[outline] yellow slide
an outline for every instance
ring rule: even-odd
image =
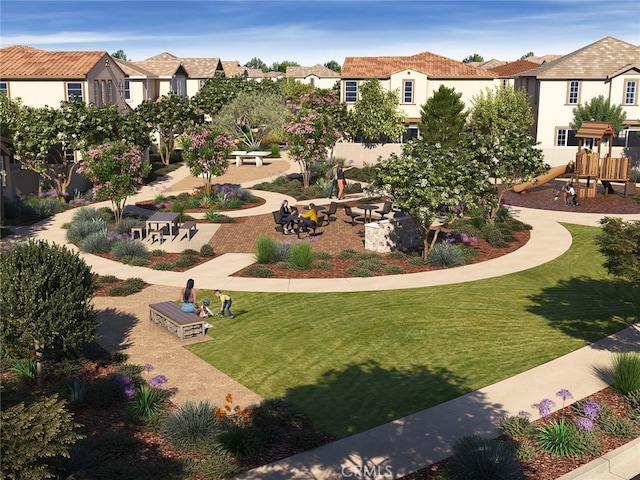
[[[545,184],[550,181],[561,175],[566,174],[568,169],[566,165],[561,165],[563,166],[558,166],[551,169],[547,172],[527,182],[522,183],[514,186],[513,191],[517,193],[521,193],[527,190],[535,188]]]

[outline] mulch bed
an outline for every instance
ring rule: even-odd
[[[572,457],[558,456],[536,449],[536,454],[534,459],[522,463],[523,478],[529,480],[554,480],[567,473],[598,458],[606,453],[622,446],[633,439],[622,438],[603,433],[599,436],[601,452],[597,454],[590,454],[579,457]],[[623,396],[610,387],[608,387],[590,396],[586,400],[593,400],[612,408],[616,417],[623,417],[632,410]],[[405,480],[437,480],[450,459],[447,459],[401,478]],[[577,416],[572,406],[568,406],[553,413],[547,420],[558,420],[564,417],[570,421],[574,421]],[[500,441],[508,440],[504,435],[495,440]],[[538,424],[543,421],[539,419]]]

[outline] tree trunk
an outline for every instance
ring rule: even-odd
[[[39,343],[36,339],[34,342],[35,353],[36,365],[37,379],[38,385],[41,389],[44,385],[43,370],[43,352]]]

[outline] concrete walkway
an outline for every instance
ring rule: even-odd
[[[447,457],[454,441],[465,435],[477,434],[489,437],[497,436],[496,423],[501,417],[527,411],[534,420],[539,415],[531,404],[564,388],[570,389],[577,401],[608,386],[594,372],[609,365],[611,353],[622,348],[640,350],[640,324],[636,324],[608,338],[498,383],[434,407],[305,453],[259,468],[238,476],[243,479],[290,479],[397,478]],[[479,264],[438,271],[394,276],[392,284],[385,277],[330,279],[255,279],[229,277],[232,273],[254,262],[251,254],[227,254],[190,270],[188,275],[201,285],[216,285],[231,291],[303,292],[363,291],[414,288],[478,280],[529,269],[552,260],[566,251],[571,246],[571,235],[559,222],[596,226],[603,214],[541,211],[515,207],[511,212],[519,219],[533,226],[530,241],[522,248],[508,255]],[[172,363],[183,361],[197,368],[196,378],[190,375],[175,379],[173,387],[179,393],[175,400],[200,399],[204,393],[201,385],[194,389],[189,382],[196,383],[206,375],[218,375],[224,388],[257,401],[259,397],[248,391],[242,392],[241,386],[184,351],[179,343],[168,341],[163,346],[163,356],[169,356]],[[138,277],[157,286],[178,288],[184,285],[185,273],[165,272],[127,266],[92,255],[81,254],[97,273],[115,275],[121,278]],[[69,222],[73,212],[67,211],[32,227],[17,229],[20,235],[66,244],[64,223]],[[109,338],[109,328],[103,331],[110,348],[133,348],[141,356],[154,348],[134,332]],[[144,188],[134,201],[151,199],[160,191],[186,179],[189,172],[183,167],[155,184]],[[229,213],[233,216],[262,214],[276,210],[284,196],[260,191],[267,202],[260,207]],[[148,324],[143,313],[128,312],[132,324]],[[628,220],[640,220],[640,215],[616,215]],[[108,299],[99,301],[100,308],[109,308]],[[241,184],[246,187],[256,183],[255,179]],[[214,230],[201,237],[208,241]],[[136,350],[135,343],[147,345]],[[318,199],[317,204],[330,202]]]

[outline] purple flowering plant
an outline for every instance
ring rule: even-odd
[[[583,411],[586,417],[592,420],[596,420],[597,419],[601,409],[601,405],[596,401],[590,400],[585,402],[583,406]]]
[[[546,418],[550,416],[552,408],[556,405],[554,401],[550,399],[546,398],[542,400],[541,399],[540,403],[535,405],[538,409],[539,413],[542,418]]]
[[[589,418],[585,417],[579,417],[576,422],[578,427],[578,428],[584,431],[588,432],[592,432],[594,429],[594,425],[593,421]]]

